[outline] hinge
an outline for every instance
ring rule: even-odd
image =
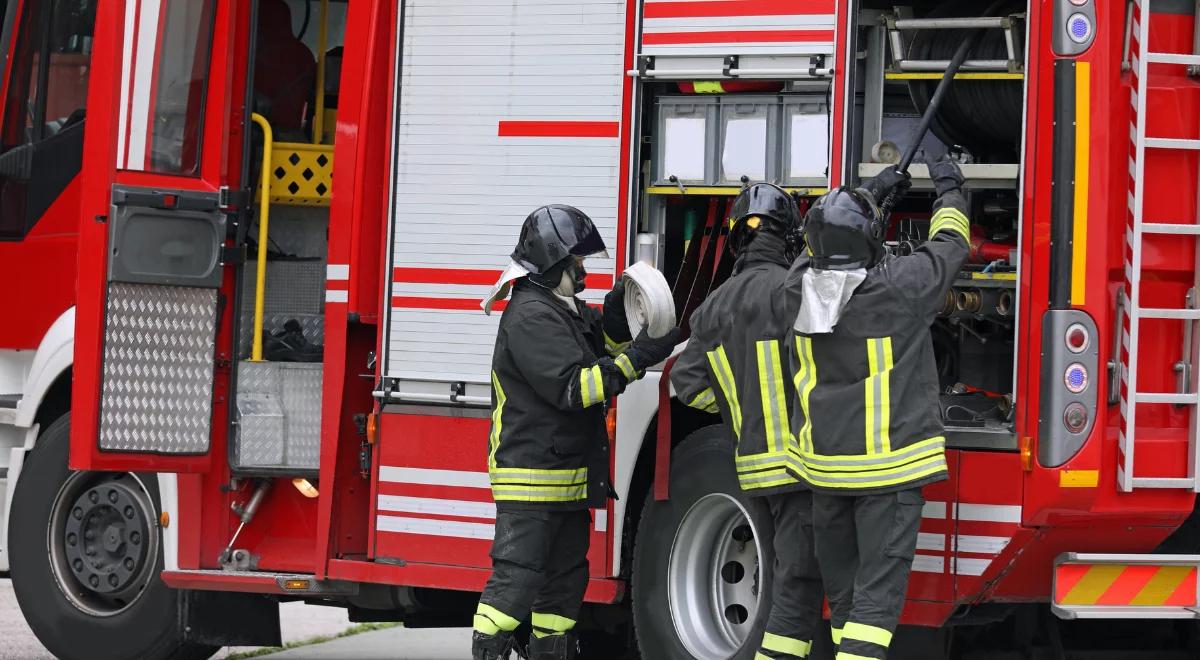
[[[223,245],[220,250],[220,263],[223,265],[240,265],[245,263],[247,258],[247,247],[244,245],[237,245],[231,246],[227,245]]]
[[[218,192],[218,209],[224,212],[232,213],[246,208],[250,200],[250,191],[242,188],[232,188],[228,186],[221,186]]]

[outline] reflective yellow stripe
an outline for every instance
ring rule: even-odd
[[[750,473],[738,473],[739,483],[743,490],[752,490],[799,483],[801,481],[785,468],[763,470]]]
[[[756,652],[754,658],[754,660],[773,660],[773,659],[765,655],[760,652]]]
[[[606,350],[609,352],[610,356],[616,356],[624,351],[632,342],[630,341],[622,342],[618,342],[610,338],[608,334],[605,331],[604,336]]]
[[[740,436],[742,417],[734,378],[723,346],[719,345],[717,348],[707,353],[708,359],[722,391],[730,408],[735,435]]]
[[[474,616],[474,629],[485,634],[494,635],[502,631],[510,632],[516,629],[520,623],[517,619],[511,617],[490,605],[480,602]]]
[[[1090,63],[1085,61],[1077,61],[1075,65],[1076,81],[1076,101],[1074,199],[1074,210],[1072,244],[1072,267],[1070,303],[1074,306],[1081,306],[1085,304],[1087,249],[1091,132],[1090,134]]]
[[[488,461],[489,469],[495,468],[496,464],[496,453],[499,447],[501,438],[503,409],[506,401],[506,396],[495,371],[492,371],[492,382],[496,398],[496,402],[492,414],[492,425],[489,440],[489,450]]]
[[[835,657],[835,660],[878,660],[877,658],[839,651]]]
[[[891,452],[872,455],[857,455],[831,456],[808,453],[801,454],[805,464],[817,470],[827,472],[865,472],[905,466],[919,459],[943,453],[945,444],[944,438],[939,436],[913,444]]]
[[[812,423],[809,405],[809,399],[817,381],[817,371],[812,352],[812,338],[796,335],[796,349],[799,365],[794,381],[794,385],[799,398],[801,410],[804,417],[804,422],[797,436],[799,448],[802,453],[812,451]]]
[[[891,338],[867,339],[867,349],[869,368],[869,375],[865,382],[865,430],[867,454],[887,454],[890,450],[890,372],[893,368]]]
[[[779,653],[784,653],[803,658],[808,656],[812,646],[811,642],[799,640],[778,635],[768,632],[763,635],[762,649]]]
[[[637,373],[631,361],[627,355],[621,354],[615,358],[615,363],[627,380],[632,381],[636,379]]]
[[[805,467],[803,474],[805,481],[813,485],[831,488],[854,489],[868,489],[910,483],[948,470],[943,454],[938,455],[902,468],[896,468],[866,475],[853,477],[843,474],[815,473]]]
[[[879,627],[853,622],[849,622],[844,625],[844,639],[852,639],[878,645],[886,648],[889,646],[893,636],[892,632]]]
[[[582,407],[586,408],[601,402],[605,400],[603,385],[600,368],[597,364],[591,367],[581,369],[580,374],[580,387]]]
[[[784,439],[789,433],[784,394],[784,380],[778,340],[765,340],[756,342],[760,391],[764,418],[767,448],[780,453],[790,441]]]
[[[725,93],[721,81],[697,81],[693,83],[693,92],[699,94],[714,94]]]
[[[539,486],[519,484],[510,485],[498,484],[493,483],[492,490],[494,501],[548,502],[569,502],[582,500],[587,498],[587,484],[572,486]]]
[[[576,485],[587,482],[588,472],[586,467],[575,469],[497,468],[490,470],[490,474],[492,483],[508,484],[519,483],[530,483],[538,485]]]
[[[941,231],[953,231],[959,233],[965,240],[970,241],[970,226],[968,218],[957,209],[950,207],[944,207],[936,212],[931,221],[929,236],[932,240],[934,235]]]
[[[832,640],[834,644],[840,644],[842,639],[843,633],[843,629],[834,627],[835,628],[831,628],[831,632]]]
[[[717,412],[717,408],[715,395],[711,388],[707,388],[695,396],[687,405],[692,408],[703,410],[710,412]]]
[[[531,622],[535,635],[539,632],[539,628],[542,633],[539,637],[549,636],[555,634],[562,634],[574,628],[576,621],[560,615],[537,613],[533,613]]]

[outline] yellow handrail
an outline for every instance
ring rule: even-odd
[[[328,22],[328,12],[329,0],[321,0],[320,15],[319,19],[318,58],[314,123],[312,134],[312,144],[320,144],[323,139],[325,103],[325,83]]]
[[[260,204],[256,282],[255,287],[254,330],[251,357],[251,361],[258,362],[262,361],[262,342],[264,306],[269,217],[269,174],[272,169],[273,132],[267,119],[258,113],[252,113],[251,120],[263,130],[263,151],[260,196]]]

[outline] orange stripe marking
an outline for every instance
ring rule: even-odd
[[[1101,595],[1096,601],[1096,605],[1128,605],[1161,568],[1157,566],[1145,565],[1126,566],[1109,587]]]
[[[1087,572],[1090,566],[1075,564],[1065,564],[1058,567],[1055,584],[1055,602],[1062,603],[1065,597]]]
[[[1165,604],[1175,606],[1193,606],[1197,605],[1197,569],[1192,569],[1168,599]]]

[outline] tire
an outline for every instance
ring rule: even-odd
[[[670,500],[660,503],[648,495],[635,539],[632,575],[633,618],[641,657],[656,660],[748,660],[754,656],[770,610],[770,589],[758,587],[770,584],[774,559],[772,549],[773,527],[769,510],[761,499],[749,498],[739,488],[734,467],[734,441],[725,426],[710,426],[690,434],[673,452],[670,475]]]
[[[10,558],[13,589],[28,624],[43,645],[58,658],[69,660],[95,658],[101,651],[105,658],[196,660],[211,656],[218,648],[182,642],[178,621],[178,592],[168,588],[159,577],[163,564],[158,517],[158,492],[155,474],[80,473],[68,469],[69,415],[62,416],[45,429],[25,461],[14,494],[9,523]],[[114,506],[95,506],[71,523],[70,519],[85,509],[75,503],[99,493],[116,500]],[[74,530],[77,543],[84,537],[96,540],[85,549],[67,551],[68,539]],[[86,583],[94,577],[102,589],[89,588]],[[84,552],[91,552],[88,567],[82,564]]]

